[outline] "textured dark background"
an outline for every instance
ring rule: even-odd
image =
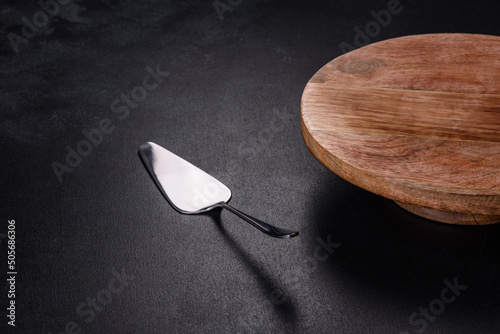
[[[340,43],[354,44],[356,26],[362,29],[373,19],[369,12],[386,9],[388,1],[227,1],[237,5],[220,19],[212,1],[76,1],[60,6],[55,16],[15,52],[7,37],[9,33],[22,34],[23,15],[31,21],[40,8],[34,2],[2,1],[0,54],[1,276],[6,277],[7,220],[15,218],[17,230],[16,328],[6,327],[7,287],[2,284],[0,332],[12,333],[61,333],[118,333],[414,333],[424,327],[409,323],[410,315],[439,298],[447,279],[468,287],[424,328],[427,333],[500,333],[500,226],[458,227],[430,222],[407,213],[389,201],[347,183],[324,168],[307,151],[300,132],[300,98],[306,82],[321,66],[342,53]],[[220,179],[232,189],[234,206],[270,223],[300,230],[300,237],[289,240],[272,239],[229,213],[196,216],[180,215],[162,198],[138,157],[137,147],[145,141],[153,141],[178,154]],[[406,35],[436,32],[467,32],[500,35],[498,1],[441,2],[401,0],[402,9],[370,42]],[[61,183],[50,165],[54,162],[66,163],[67,146],[76,149],[84,134],[106,118],[115,128],[70,172],[63,174]],[[110,108],[114,100],[141,85],[148,65],[170,74],[121,120]],[[131,276],[125,289],[106,300],[108,284],[120,268]],[[94,318],[77,314],[78,306],[99,295],[106,303]],[[314,260],[319,238],[341,244],[323,261]]]

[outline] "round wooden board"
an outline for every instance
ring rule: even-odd
[[[411,212],[442,222],[461,224],[489,224],[500,221],[500,37],[469,34],[429,34],[396,38],[369,45],[336,58],[317,72],[306,85],[301,102],[303,138],[310,151],[324,166],[348,181],[367,190],[396,201]]]

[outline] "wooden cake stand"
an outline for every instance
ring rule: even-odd
[[[310,80],[304,90],[301,104],[303,137],[307,146],[317,160],[337,175],[362,188],[393,200],[408,211],[433,220],[453,224],[480,225],[500,222],[500,37],[469,34],[431,34],[396,38],[369,45],[336,58],[318,71]]]

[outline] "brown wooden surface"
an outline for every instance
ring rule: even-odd
[[[313,76],[305,88],[302,99],[302,130],[305,142],[315,157],[329,169],[345,179],[365,189],[402,203],[443,211],[483,215],[500,215],[500,37],[468,34],[431,34],[402,37],[376,43],[340,56],[326,65]]]

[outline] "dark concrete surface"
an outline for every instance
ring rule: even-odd
[[[341,54],[348,43],[352,47],[404,35],[439,32],[464,32],[500,35],[499,2],[416,1],[402,0],[398,7],[393,1],[272,1],[230,0],[164,1],[74,1],[47,8],[54,13],[49,19],[35,2],[6,1],[0,5],[0,62],[1,226],[0,230],[2,285],[0,333],[485,333],[500,333],[500,226],[458,227],[430,222],[407,213],[389,201],[347,183],[317,163],[304,145],[300,130],[300,97],[307,81],[322,65]],[[214,175],[231,188],[233,206],[276,225],[300,230],[300,236],[289,241],[270,238],[228,212],[194,216],[178,214],[161,196],[138,157],[137,148],[144,141],[154,141]],[[15,220],[15,298],[9,298],[7,255],[9,220]],[[396,13],[377,26],[372,15],[390,7]],[[7,324],[7,306],[15,300],[15,328]],[[373,36],[355,37],[369,26]],[[86,156],[77,157],[68,153],[80,149]]]

